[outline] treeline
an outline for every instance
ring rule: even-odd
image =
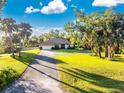
[[[61,31],[57,29],[52,29],[50,32],[44,33],[39,36],[34,35],[34,36],[31,37],[29,43],[30,41],[30,46],[38,46],[42,44],[42,42],[46,41],[52,38],[60,38],[65,39],[71,42],[71,44],[73,44],[77,46],[78,47],[80,47],[81,35],[81,33],[79,32],[74,31],[76,32],[69,32],[65,30],[66,31]]]
[[[122,53],[124,48],[124,13],[116,13],[111,10],[113,9],[109,9],[103,13],[99,13],[95,12],[95,13],[89,15],[85,15],[84,12],[80,11],[78,11],[76,12],[77,18],[76,16],[75,22],[71,22],[65,25],[65,29],[68,33],[75,32],[79,32],[81,36],[77,38],[80,40],[79,45],[84,46],[82,47],[87,47],[91,49],[93,53],[103,59],[102,52],[104,52],[104,58],[109,58],[107,59],[112,60],[114,56],[115,53]]]
[[[116,53],[124,53],[124,13],[117,13],[112,11],[112,9],[109,9],[102,13],[98,13],[96,12],[89,15],[86,15],[84,12],[80,11],[76,11],[76,17],[75,21],[71,22],[68,23],[64,25],[64,30],[66,31],[60,31],[56,29],[57,30],[52,30],[48,33],[44,33],[39,36],[33,36],[30,38],[32,31],[31,27],[29,24],[25,23],[16,24],[15,20],[6,18],[0,20],[1,26],[1,31],[5,32],[4,33],[4,37],[2,38],[2,42],[7,42],[5,43],[6,45],[4,46],[11,47],[11,50],[14,51],[14,48],[18,46],[23,47],[39,47],[42,43],[43,42],[48,40],[51,38],[63,38],[69,41],[77,47],[82,47],[82,48],[91,50],[93,54],[100,57],[101,58],[107,58],[112,61],[115,54]]]
[[[40,46],[42,43],[43,42],[48,40],[52,38],[66,38],[66,33],[61,31],[57,29],[51,29],[51,31],[46,33],[44,33],[38,36],[35,35],[31,37],[29,41],[30,43],[29,47],[30,46],[34,46],[32,47]]]
[[[32,26],[31,28],[30,24],[26,23],[22,23],[24,22],[17,24],[15,20],[11,18],[2,18],[4,19],[0,19],[0,32],[2,33],[1,35],[0,46],[1,44],[0,50],[4,52],[11,53],[12,53],[12,56],[15,57],[15,54],[13,54],[18,52],[19,54],[20,57],[21,55],[21,51],[22,47],[28,46],[29,42],[29,37],[31,36],[32,32]]]
[[[112,60],[116,52],[117,53],[124,53],[124,13],[117,13],[112,11],[114,10],[111,9],[109,9],[102,13],[99,13],[95,12],[89,15],[86,15],[84,12],[80,11],[76,11],[76,17],[75,21],[65,24],[64,29],[65,27],[65,32],[61,32],[57,30],[54,30],[48,33],[45,33],[41,35],[38,37],[36,36],[32,37],[32,40],[37,41],[39,41],[39,43],[43,43],[42,42],[47,40],[51,38],[64,38],[71,42],[71,44],[73,44],[78,47],[82,47],[88,49],[90,49],[94,55],[98,56],[101,58],[107,58],[110,60]]]

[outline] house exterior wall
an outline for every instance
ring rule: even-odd
[[[61,44],[59,44],[59,48],[61,48]]]
[[[46,50],[50,50],[53,49],[51,48],[55,46],[50,45],[45,45],[41,47],[43,48],[41,49]]]
[[[71,48],[75,46],[74,45],[70,45]]]
[[[65,48],[66,50],[69,46],[70,45],[65,45]]]
[[[42,48],[44,50],[51,50],[53,46],[54,47],[56,46],[54,45],[43,45]],[[69,45],[65,44],[65,49],[68,49]],[[60,44],[58,46],[61,50],[62,45]],[[70,47],[73,47],[73,45],[70,45]]]

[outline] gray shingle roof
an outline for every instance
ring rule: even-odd
[[[64,44],[68,44],[69,46],[70,42],[64,39],[60,38],[52,38],[50,39],[49,40],[42,43],[42,45],[55,45]]]

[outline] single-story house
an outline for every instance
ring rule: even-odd
[[[71,43],[67,40],[66,39],[58,38],[53,38],[49,39],[48,41],[46,41],[41,44],[43,50],[51,50],[53,48],[57,49],[61,48],[65,49],[63,48],[67,49],[68,47],[72,47]]]

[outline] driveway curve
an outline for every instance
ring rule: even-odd
[[[54,58],[53,58],[55,54],[51,51],[47,51],[43,50],[42,51],[38,56],[37,59],[34,60],[29,66],[21,78],[20,78],[11,85],[1,92],[0,93],[63,93],[62,89],[59,86],[58,72],[57,71]]]

